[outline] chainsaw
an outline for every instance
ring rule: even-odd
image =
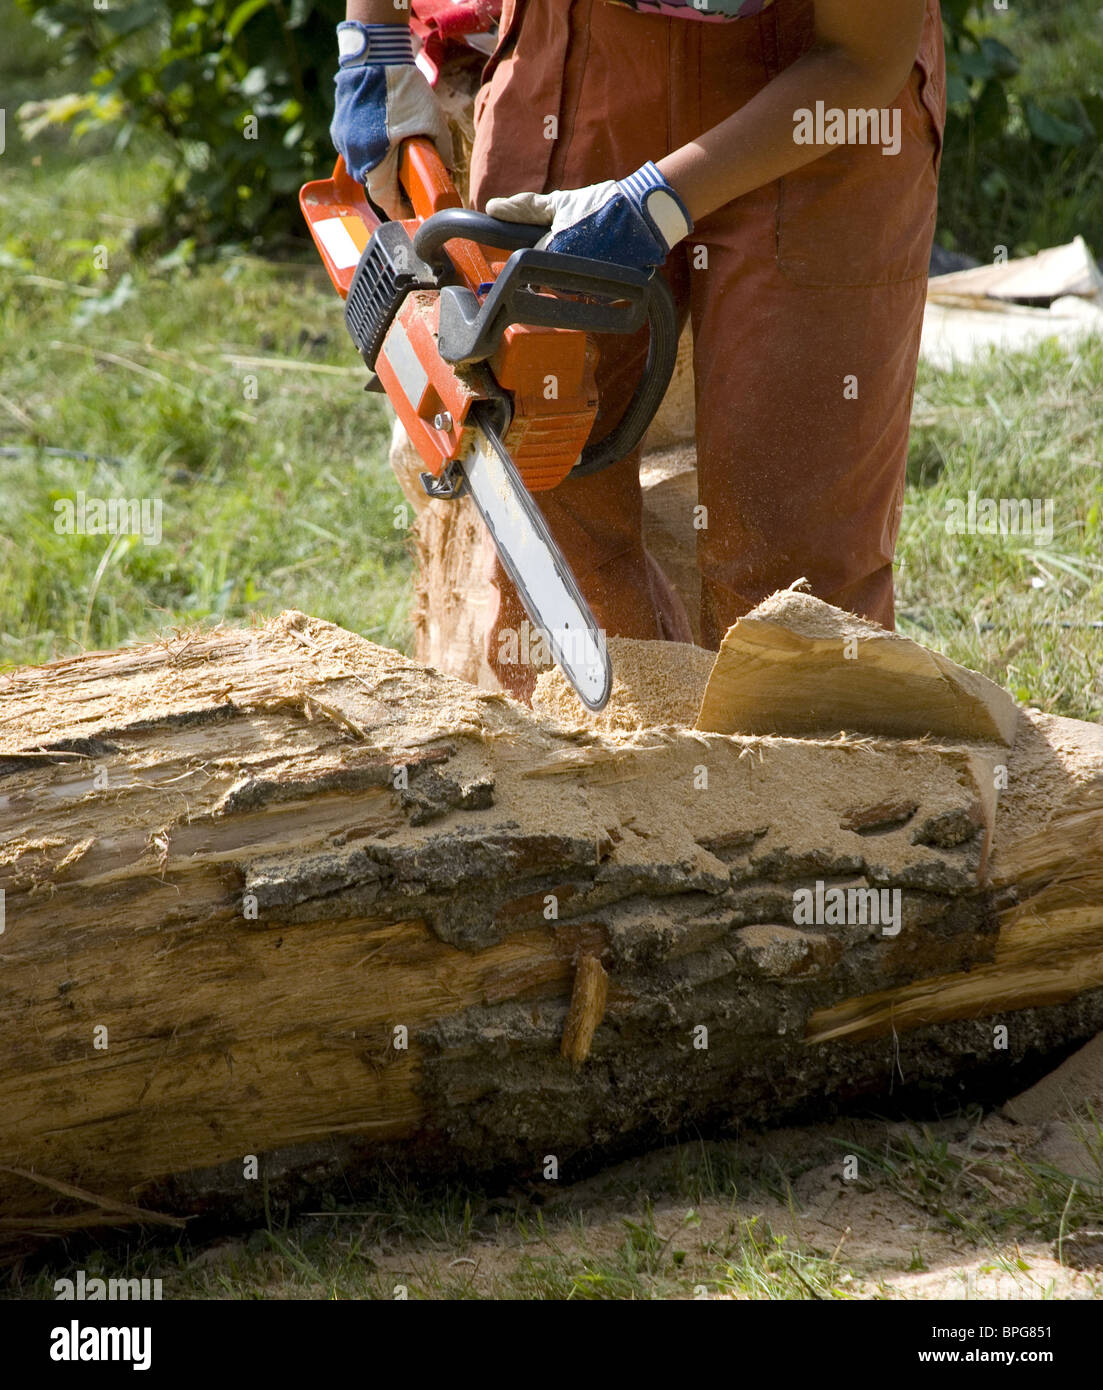
[[[382,220],[339,158],[331,179],[310,182],[300,190],[300,205],[333,284],[345,300],[346,327],[371,375],[367,389],[384,391],[425,466],[419,480],[431,498],[472,498],[532,623],[585,706],[599,712],[608,700],[613,678],[606,642],[533,496],[573,477],[589,476],[624,457],[637,445],[666,392],[678,352],[676,314],[669,289],[661,276],[580,257],[534,249],[548,227],[502,221],[465,207],[433,144],[417,137],[401,147],[399,178],[414,215],[408,220]],[[649,324],[648,356],[633,395],[619,422],[597,442],[589,440],[600,403],[595,385],[596,335],[634,333]]]

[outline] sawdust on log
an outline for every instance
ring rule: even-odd
[[[533,711],[569,726],[587,726],[607,732],[669,726],[693,728],[716,655],[711,651],[688,644],[613,637],[608,642],[614,677],[612,692],[606,708],[597,715],[585,708],[558,668],[540,673],[533,697]]]

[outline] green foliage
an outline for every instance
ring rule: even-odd
[[[1018,0],[1005,11],[995,10],[989,0],[942,0],[947,63],[947,113],[941,193],[940,242],[988,260],[997,244],[1006,246],[1012,254],[1028,254],[1083,233],[1099,255],[1103,248],[1103,73],[1088,39],[1099,20],[1094,0],[1074,0],[1057,8],[1040,0]]]
[[[19,0],[58,47],[59,62],[68,66],[94,63],[92,84],[100,98],[115,99],[112,107],[95,107],[117,128],[117,147],[125,147],[137,129],[153,129],[171,136],[176,159],[164,197],[164,230],[171,239],[185,232],[210,240],[277,239],[300,224],[294,193],[313,169],[329,165],[332,155],[328,132],[336,54],[333,15],[310,0],[112,0],[102,10],[84,3]],[[72,110],[60,105],[55,119],[70,120]],[[40,121],[44,113],[39,102],[31,114]]]
[[[1080,146],[1103,136],[1103,128],[1095,124],[1103,109],[1103,99],[1091,93],[1084,99],[1072,93],[1047,106],[1014,91],[1012,80],[1021,74],[1020,58],[1001,39],[986,31],[994,12],[984,0],[942,0],[947,66],[947,100],[951,123],[949,131],[952,140],[957,123],[967,135],[983,144],[995,141],[1010,131],[1022,129],[1041,144],[1056,147]]]

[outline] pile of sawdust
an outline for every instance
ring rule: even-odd
[[[534,711],[570,726],[583,725],[605,731],[632,730],[661,726],[694,727],[716,653],[690,644],[613,637],[608,642],[614,677],[611,699],[599,715],[586,709],[557,667],[539,675],[533,697]]]

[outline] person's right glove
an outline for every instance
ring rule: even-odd
[[[335,110],[330,129],[331,139],[352,177],[366,186],[369,197],[391,217],[401,216],[403,202],[398,180],[399,147],[405,138],[424,135],[433,140],[445,164],[452,164],[452,141],[447,121],[430,85],[414,63],[411,32],[406,24],[367,24],[347,20],[337,26],[340,66],[336,76]]]

